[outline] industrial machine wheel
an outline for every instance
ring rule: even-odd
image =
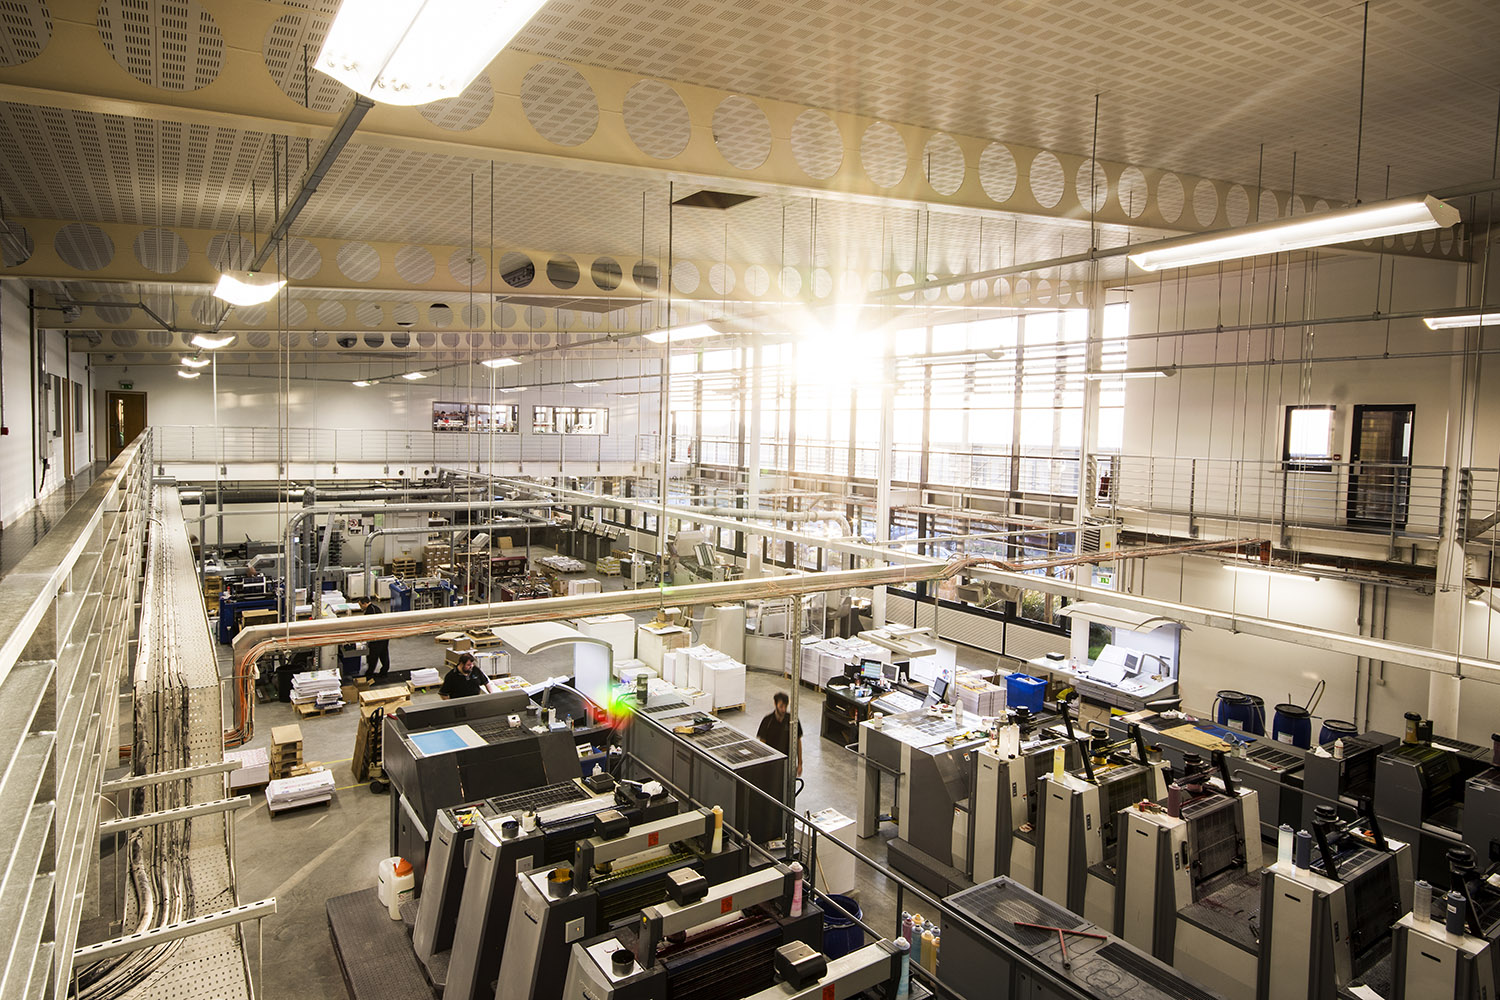
[[[369,782],[369,788],[372,794],[378,794],[385,793],[389,787],[389,782],[378,779],[374,779]]]

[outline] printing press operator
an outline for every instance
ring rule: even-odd
[[[465,652],[460,655],[457,664],[446,674],[439,691],[440,696],[445,700],[457,697],[470,697],[482,694],[490,679],[476,666],[476,660],[472,653]]]

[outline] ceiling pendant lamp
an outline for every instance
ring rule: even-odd
[[[181,363],[185,366],[195,369],[206,367],[210,364],[210,359],[195,356],[191,357],[186,356],[181,359]]]
[[[205,333],[198,333],[191,338],[190,344],[201,349],[214,350],[228,346],[234,342],[236,335],[230,334],[215,336]]]
[[[285,279],[278,279],[273,275],[245,270],[227,270],[222,272],[214,293],[215,297],[234,306],[252,306],[267,302],[275,296],[286,283]]]
[[[372,100],[395,105],[419,105],[460,95],[541,8],[546,0],[343,0],[316,60],[316,68]]]
[[[1460,213],[1450,205],[1428,195],[1392,200],[1162,241],[1128,255],[1129,262],[1146,271],[1189,266],[1452,227],[1460,220]]]

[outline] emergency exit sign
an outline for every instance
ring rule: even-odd
[[[129,390],[133,389],[133,383],[131,382],[122,381],[118,383],[120,389],[125,390]]]

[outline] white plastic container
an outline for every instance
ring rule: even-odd
[[[378,869],[377,896],[382,904],[386,906],[392,920],[401,920],[400,904],[414,893],[414,873],[411,864],[403,858],[392,857],[381,860]]]

